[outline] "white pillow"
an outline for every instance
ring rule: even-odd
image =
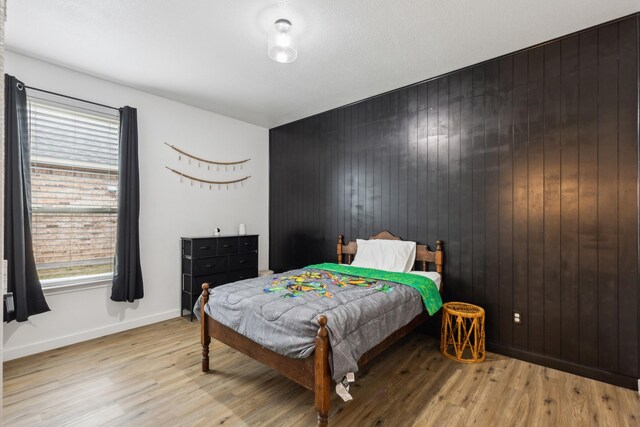
[[[380,254],[373,240],[356,239],[357,247],[357,251],[352,261],[351,265],[356,267],[371,268],[377,268],[376,266],[381,262],[379,258]]]
[[[407,272],[412,270],[415,262],[416,250],[416,242],[388,240],[367,240],[357,239],[357,251],[351,266],[377,269],[395,272]]]

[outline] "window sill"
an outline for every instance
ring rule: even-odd
[[[99,288],[105,288],[111,286],[113,276],[110,274],[100,274],[102,275],[84,276],[77,277],[70,279],[67,278],[61,279],[42,280],[43,292],[46,295],[53,295]]]

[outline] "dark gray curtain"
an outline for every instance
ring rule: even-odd
[[[50,310],[44,297],[34,258],[31,227],[30,147],[29,143],[27,102],[24,85],[13,76],[5,75],[5,222],[4,234],[5,256],[8,262],[8,291],[13,293],[15,308],[14,316],[4,320],[10,321],[14,319],[20,322],[27,321],[29,316]]]
[[[126,106],[120,110],[120,128],[119,145],[120,149],[119,172],[119,186],[115,264],[111,299],[115,301],[125,301],[132,302],[136,299],[143,298],[143,280],[140,261],[139,232],[139,186],[137,109]]]

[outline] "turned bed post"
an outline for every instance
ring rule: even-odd
[[[330,391],[331,381],[329,363],[328,357],[329,353],[329,342],[328,333],[326,327],[327,319],[325,315],[319,315],[318,322],[320,327],[317,334],[315,341],[315,406],[317,413],[317,427],[328,427],[328,416],[330,405]]]
[[[337,248],[337,260],[338,264],[342,264],[343,259],[342,250],[344,242],[344,238],[343,235],[339,235],[338,237]]]
[[[205,307],[207,305],[209,297],[209,283],[202,283],[202,295],[200,311],[201,331],[202,357],[202,372],[209,372],[209,345],[211,340],[208,329],[208,323],[206,318]]]
[[[440,293],[443,294],[443,284],[444,280],[443,273],[443,249],[441,240],[437,240],[436,250],[435,257],[436,271],[441,277]]]
[[[443,253],[442,242],[441,240],[437,240],[436,253],[435,257],[436,271],[437,273],[442,274],[443,272]]]

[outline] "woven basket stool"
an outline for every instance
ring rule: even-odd
[[[443,311],[440,348],[443,355],[450,359],[465,363],[477,363],[485,360],[485,331],[484,327],[485,315],[484,309],[478,306],[471,304],[459,302],[448,302],[443,305]]]

